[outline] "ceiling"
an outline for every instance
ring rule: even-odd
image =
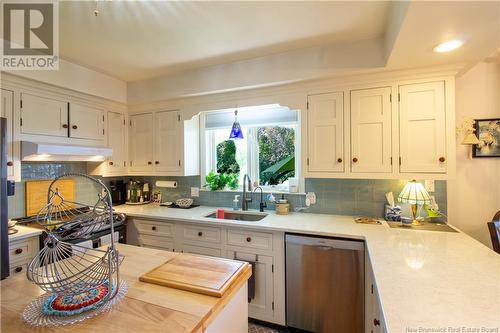
[[[217,64],[225,63],[326,44],[349,42],[380,37],[384,35],[388,15],[391,7],[389,2],[318,2],[310,1],[288,2],[168,2],[101,1],[97,2],[100,15],[96,17],[93,13],[96,5],[94,1],[60,2],[60,55],[67,60],[95,69],[126,81],[134,81]]]
[[[162,78],[189,86],[204,80],[214,86],[220,85],[218,81],[233,76],[235,81],[246,80],[245,87],[309,79],[323,75],[332,75],[336,71],[415,68],[454,63],[473,63],[492,55],[499,47],[499,32],[500,2],[494,1],[322,1],[247,1],[216,2],[164,1],[100,1],[96,3],[100,12],[99,17],[93,14],[96,5],[95,1],[74,1],[60,2],[60,54],[62,58],[134,84]],[[448,54],[436,54],[432,50],[438,43],[453,38],[463,39],[465,44],[462,48]],[[272,74],[266,79],[261,73]]]

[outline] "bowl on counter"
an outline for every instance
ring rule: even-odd
[[[16,225],[17,221],[15,220],[13,220],[9,219],[8,222],[8,228],[12,228]]]
[[[187,208],[191,206],[193,203],[193,199],[191,198],[180,198],[182,199],[177,199],[175,202],[176,205],[183,208]]]

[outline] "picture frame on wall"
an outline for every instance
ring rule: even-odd
[[[488,119],[475,119],[476,134],[478,138],[480,143],[473,146],[473,158],[486,157],[500,157],[500,118],[492,118]]]

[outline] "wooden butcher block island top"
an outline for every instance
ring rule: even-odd
[[[27,280],[25,275],[14,276],[0,282],[1,290],[1,332],[8,332],[118,332],[203,332],[225,306],[247,281],[251,274],[251,266],[246,263],[223,259],[176,253],[121,244],[116,247],[126,257],[120,269],[121,277],[128,281],[129,289],[124,299],[110,311],[97,316],[78,324],[47,328],[35,329],[25,324],[20,316],[27,304],[44,292]],[[180,289],[140,281],[139,277],[156,270],[157,274],[166,267],[170,278],[176,277],[178,285],[189,283],[202,291],[208,290],[219,292],[221,297],[216,297]],[[186,263],[184,269],[180,269],[184,259]],[[174,264],[170,267],[163,265],[169,262]],[[182,289],[190,289],[184,285]],[[205,267],[207,275],[203,274]],[[182,274],[187,275],[183,279]]]

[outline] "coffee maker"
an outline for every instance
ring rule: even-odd
[[[116,181],[110,181],[109,188],[111,193],[112,203],[114,205],[124,204],[126,201],[126,184],[122,181],[124,180],[118,180]]]

